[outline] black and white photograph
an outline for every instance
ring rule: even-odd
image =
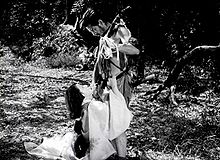
[[[0,5],[0,160],[7,160],[220,160],[220,0],[203,1],[193,0],[34,0],[9,0]]]

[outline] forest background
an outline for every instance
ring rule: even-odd
[[[140,51],[140,55],[132,58],[131,61],[133,74],[134,96],[130,107],[135,116],[134,120],[128,133],[129,141],[129,158],[149,159],[219,159],[220,142],[219,77],[220,66],[219,62],[220,56],[219,50],[220,28],[220,2],[216,0],[204,1],[181,0],[177,1],[171,0],[162,1],[156,0],[141,1],[129,0],[109,0],[105,1],[97,0],[38,0],[34,1],[28,0],[9,0],[0,6],[0,51],[1,61],[0,112],[1,131],[0,138],[0,158],[5,159],[34,159],[24,151],[23,141],[35,141],[42,136],[50,136],[56,132],[57,128],[63,133],[71,128],[74,123],[68,119],[63,96],[65,89],[73,83],[80,84],[82,91],[89,87],[94,59],[90,57],[96,44],[91,35],[85,35],[78,27],[78,22],[83,19],[83,14],[90,6],[101,14],[107,11],[114,18],[116,14],[127,6],[131,7],[123,17],[132,34],[132,42]],[[174,98],[170,92],[172,85],[176,87]],[[160,85],[166,86],[157,94],[155,94]],[[150,75],[154,75],[152,80],[145,79]],[[86,64],[82,67],[82,57]],[[81,65],[81,71],[76,70]],[[50,123],[55,123],[55,128]],[[49,111],[54,114],[48,115]]]

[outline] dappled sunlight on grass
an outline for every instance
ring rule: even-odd
[[[129,151],[131,155],[135,152],[136,156],[143,157],[150,159],[164,160],[165,159],[204,159],[211,158],[215,159],[220,157],[219,151],[220,141],[220,109],[216,103],[218,96],[216,95],[208,99],[201,101],[201,97],[191,97],[182,93],[176,93],[176,100],[178,101],[178,105],[176,106],[168,99],[166,91],[165,91],[159,96],[157,100],[151,101],[150,97],[151,96],[145,93],[151,88],[150,84],[145,84],[140,86],[135,90],[133,99],[130,108],[133,112],[134,116],[130,129],[128,132],[129,138],[128,140],[131,147]]]
[[[220,100],[219,95],[210,90],[195,96],[179,92],[175,92],[175,97],[178,104],[176,105],[172,104],[169,98],[169,90],[164,90],[153,102],[150,95],[146,93],[160,85],[156,83],[146,83],[138,86],[134,89],[133,96],[129,108],[132,112],[134,116],[129,129],[127,130],[128,142],[128,159],[136,158],[138,160],[142,159],[151,160],[191,160],[216,159],[220,158]],[[0,108],[0,120],[1,124],[0,129],[0,145],[1,153],[0,158],[5,157],[9,159],[13,157],[24,159],[37,160],[39,158],[28,155],[24,149],[23,142],[30,141],[37,143],[42,143],[42,137],[50,137],[57,134],[64,134],[69,131],[73,131],[74,121],[69,119],[64,97],[65,91],[71,84],[76,83],[79,88],[87,100],[91,99],[91,79],[92,71],[77,71],[70,69],[58,69],[40,68],[36,66],[24,63],[13,65],[17,58],[9,57],[0,58],[0,65],[2,68],[0,78],[1,85]],[[2,62],[8,59],[12,59],[8,62]],[[158,68],[154,68],[158,72]]]

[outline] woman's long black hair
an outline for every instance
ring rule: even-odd
[[[85,97],[82,94],[79,89],[80,88],[77,88],[75,84],[71,85],[66,91],[65,99],[66,101],[67,108],[70,114],[70,118],[73,119],[80,118],[82,110],[82,103]]]

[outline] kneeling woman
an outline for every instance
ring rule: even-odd
[[[83,136],[83,139],[76,139],[74,133],[67,133],[63,136],[57,136],[50,138],[45,138],[42,144],[39,145],[39,146],[31,142],[26,142],[25,147],[28,152],[33,155],[41,156],[47,158],[52,158],[68,160],[73,160],[77,159],[88,160],[86,159],[95,160],[102,160],[106,159],[110,156],[117,152],[117,149],[113,143],[114,139],[121,135],[129,126],[132,116],[130,112],[127,108],[125,100],[122,94],[118,90],[115,76],[114,76],[108,80],[108,89],[104,90],[102,95],[99,100],[94,98],[89,102],[82,104],[82,116],[80,120],[82,123],[82,129],[76,131]],[[72,103],[75,101],[75,105],[77,104],[76,102],[80,102],[79,99],[84,99],[80,92],[75,86],[71,89],[75,96]],[[79,110],[77,111],[70,107],[69,110],[71,114],[72,118],[78,118]],[[81,106],[76,106],[74,108],[78,108]],[[78,144],[74,143],[77,142]]]

